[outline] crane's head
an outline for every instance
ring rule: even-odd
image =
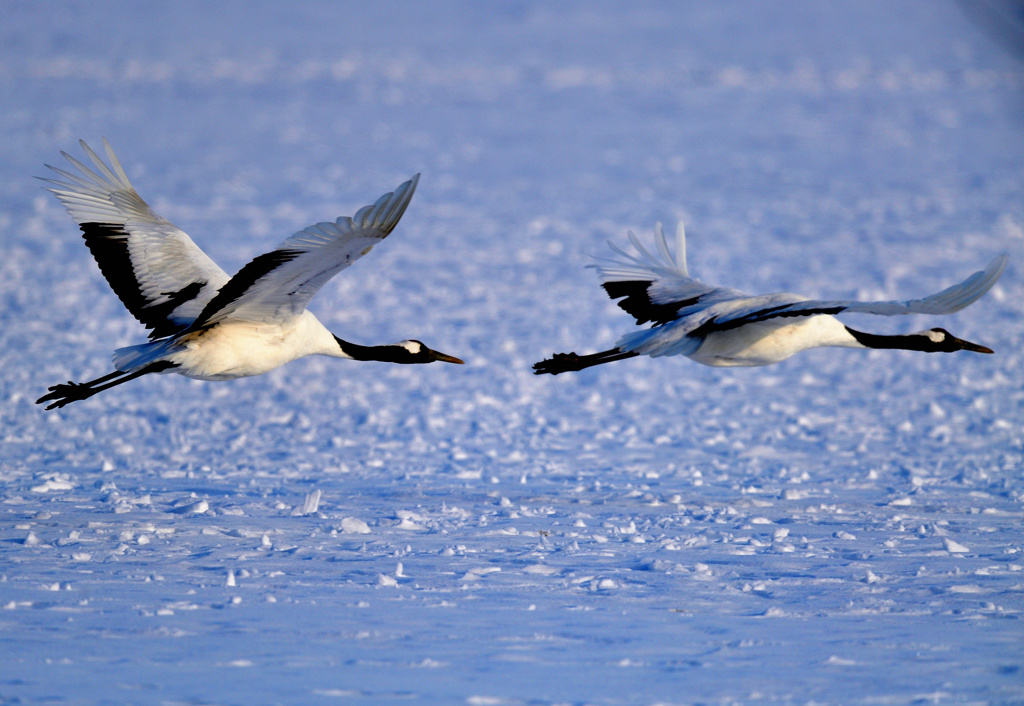
[[[963,350],[988,354],[993,354],[993,350],[985,346],[957,338],[944,329],[940,328],[933,328],[910,335],[917,338],[915,342],[918,350],[930,352],[953,352]]]
[[[430,349],[418,340],[406,340],[390,346],[396,359],[392,362],[407,364],[424,364],[438,361],[456,364],[464,364],[464,360]]]

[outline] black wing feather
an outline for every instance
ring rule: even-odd
[[[809,317],[819,315],[836,315],[849,307],[839,305],[816,308],[803,308],[790,311],[785,311],[793,304],[786,304],[763,309],[749,315],[721,322],[715,317],[703,323],[687,335],[700,338],[711,333],[735,329],[748,324],[779,318],[794,317]]]
[[[662,304],[656,304],[652,302],[648,290],[653,281],[609,281],[601,285],[612,299],[624,298],[617,305],[636,319],[637,324],[643,324],[649,321],[655,326],[659,326],[675,320],[678,316],[678,311],[682,308],[697,303],[698,297]]]
[[[249,288],[253,286],[258,280],[281,265],[290,261],[303,254],[300,250],[280,249],[266,253],[255,258],[247,264],[225,284],[207,304],[190,328],[194,330],[203,328],[211,318],[225,307],[241,298]]]
[[[161,292],[166,299],[157,305],[145,296],[135,275],[128,248],[129,234],[123,225],[87,222],[80,225],[85,242],[109,285],[131,314],[147,328],[151,329],[150,338],[155,339],[170,336],[183,330],[187,327],[170,319],[172,312],[183,303],[195,298],[206,284],[206,280],[197,280],[174,292]]]

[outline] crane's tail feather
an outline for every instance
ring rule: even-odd
[[[174,350],[176,346],[173,338],[169,338],[115,349],[112,359],[115,370],[122,372],[132,372],[149,366],[159,361]]]

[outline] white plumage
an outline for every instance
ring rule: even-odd
[[[360,346],[333,336],[305,306],[325,282],[364,255],[392,232],[411,200],[419,175],[349,217],[313,225],[291,236],[272,251],[256,257],[231,278],[182,231],[154,213],[133,188],[109,144],[104,140],[109,166],[85,142],[80,143],[93,168],[61,152],[78,173],[48,166],[62,179],[43,179],[81,228],[85,240],[105,278],[131,313],[151,331],[151,342],[117,350],[114,355],[115,372],[87,383],[56,384],[38,402],[60,407],[145,374],[173,372],[197,379],[222,380],[262,374],[300,357],[317,354],[350,359],[402,363],[463,362],[412,340],[385,346]]]
[[[809,348],[828,346],[859,348],[896,348],[931,352],[965,350],[991,354],[991,349],[955,338],[942,328],[907,335],[887,336],[862,332],[843,325],[834,315],[845,312],[890,316],[912,314],[946,314],[956,312],[980,298],[999,279],[1009,258],[1006,254],[995,257],[983,271],[976,272],[960,283],[925,298],[903,301],[811,300],[798,295],[785,293],[751,296],[737,290],[707,285],[689,276],[686,263],[684,226],[679,223],[674,256],[659,223],[655,229],[656,254],[649,251],[631,231],[628,236],[635,252],[630,254],[609,242],[619,259],[603,259],[596,267],[606,292],[640,323],[653,322],[653,327],[623,335],[612,349],[589,355],[559,354],[534,366],[536,374],[557,374],[639,355],[655,357],[681,355],[708,366],[756,366],[773,364]]]

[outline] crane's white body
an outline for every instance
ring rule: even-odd
[[[117,349],[112,360],[117,370],[127,372],[138,370],[156,361],[169,361],[176,367],[168,369],[197,380],[220,381],[263,374],[299,358],[312,355],[324,355],[342,358],[352,358],[339,347],[333,334],[309,311],[303,311],[300,315],[280,324],[270,324],[232,320],[224,321],[213,327],[149,343]]]
[[[458,359],[430,350],[417,341],[405,341],[387,346],[364,347],[336,338],[305,306],[325,282],[363,256],[393,231],[415,192],[419,174],[350,217],[311,225],[285,240],[275,250],[256,257],[231,278],[182,231],[153,212],[135,191],[109,144],[103,140],[109,165],[83,142],[79,142],[92,164],[92,168],[62,152],[77,172],[50,167],[61,179],[44,179],[81,228],[87,244],[106,279],[130,312],[151,331],[151,342],[115,350],[114,365],[122,377],[112,374],[91,382],[55,386],[40,401],[58,400],[54,406],[61,406],[142,374],[172,372],[201,380],[223,380],[263,374],[293,360],[310,355],[404,363],[423,363],[437,360],[462,363]]]
[[[744,367],[769,365],[784,360],[801,351],[816,347],[840,347],[863,348],[839,320],[826,314],[797,320],[773,320],[749,324],[738,328],[707,335],[694,352],[688,356],[691,360],[708,366],[725,367]]]

